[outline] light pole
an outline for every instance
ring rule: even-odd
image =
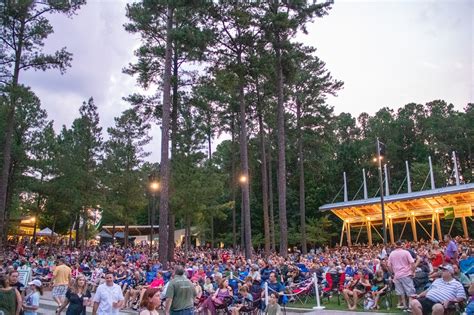
[[[383,242],[385,246],[387,243],[387,239],[386,222],[384,204],[384,197],[382,169],[382,165],[381,160],[382,160],[381,151],[381,144],[384,145],[383,143],[379,141],[378,137],[376,142],[377,152],[377,157],[379,173],[380,196],[381,202],[382,226],[383,224]]]
[[[150,257],[152,256],[153,245],[154,233],[154,224],[156,205],[156,196],[159,191],[160,187],[160,183],[156,180],[155,174],[151,174],[149,177],[149,189],[152,199],[151,211],[150,218]]]

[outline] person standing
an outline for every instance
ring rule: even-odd
[[[10,286],[15,287],[18,291],[21,294],[24,290],[25,287],[24,284],[18,281],[19,277],[19,272],[16,270],[11,270],[9,273],[9,282]]]
[[[105,277],[105,283],[99,285],[93,299],[94,305],[92,315],[118,315],[120,310],[124,305],[124,297],[121,290],[120,286],[114,283],[114,277],[113,273],[109,271]]]
[[[415,262],[411,254],[401,246],[403,245],[401,241],[396,241],[396,249],[391,252],[388,259],[388,266],[393,274],[393,281],[395,285],[395,290],[399,300],[397,307],[400,308],[407,309],[406,297],[408,297],[409,303],[411,303],[411,296],[416,293],[413,280],[413,276],[415,269]]]
[[[449,234],[445,234],[447,235],[444,235],[444,240],[447,245],[447,246],[445,250],[445,259],[446,263],[455,264],[457,264],[458,254],[458,248],[455,241],[453,240]]]
[[[141,305],[142,309],[139,314],[142,315],[159,315],[159,312],[157,311],[157,307],[159,307],[161,303],[160,294],[160,290],[157,288],[148,288],[145,292],[143,298],[141,302]]]
[[[174,278],[170,281],[168,286],[166,290],[166,298],[165,315],[194,315],[194,300],[197,295],[195,288],[191,281],[187,279],[184,275],[184,268],[178,265],[175,270],[175,274]]]
[[[56,314],[60,314],[65,307],[68,306],[66,313],[66,315],[86,315],[86,307],[90,305],[91,293],[87,288],[87,284],[86,279],[84,275],[80,274],[75,280],[73,285],[67,290],[66,295],[66,299],[62,306],[61,306],[56,310]]]
[[[58,304],[58,308],[64,303],[67,290],[71,280],[71,276],[72,272],[71,268],[65,264],[64,258],[60,257],[58,260],[58,264],[55,268],[53,272],[53,287],[52,294],[54,301]]]
[[[39,307],[40,297],[42,294],[42,284],[40,280],[36,279],[28,283],[30,290],[30,292],[26,295],[25,300],[23,304],[24,315],[37,315]]]
[[[9,283],[8,277],[4,275],[0,275],[0,312],[3,312],[5,314],[12,314],[19,315],[21,310],[22,300],[20,294],[15,288],[10,286]]]

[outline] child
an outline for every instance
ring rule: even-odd
[[[369,292],[365,294],[364,306],[364,310],[372,310],[374,308],[375,304],[375,300],[373,298],[371,293]]]
[[[40,280],[34,280],[28,283],[28,284],[30,288],[30,293],[26,296],[25,301],[23,304],[24,315],[38,315],[37,311],[39,307],[40,297],[41,294],[42,296],[42,284]]]
[[[282,315],[282,313],[280,305],[278,303],[278,296],[274,293],[272,293],[269,298],[269,304],[265,309],[265,314],[272,315]]]

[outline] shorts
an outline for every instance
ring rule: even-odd
[[[414,295],[416,292],[414,285],[413,279],[412,278],[408,276],[408,277],[399,278],[394,280],[396,295],[400,296],[404,295],[411,296],[409,295]]]
[[[418,300],[420,303],[422,307],[422,313],[425,314],[430,314],[432,313],[432,309],[435,304],[437,304],[437,302],[433,302],[433,301],[425,297],[423,298],[419,298]]]
[[[65,297],[67,290],[68,286],[66,285],[58,285],[53,287],[52,294],[53,298],[56,297]]]

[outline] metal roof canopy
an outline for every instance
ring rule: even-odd
[[[385,213],[394,223],[403,222],[409,217],[414,216],[419,220],[431,220],[434,212],[438,212],[440,216],[444,216],[442,208],[459,205],[463,205],[467,204],[474,208],[474,183],[460,185],[415,192],[384,196]],[[331,211],[342,220],[345,222],[349,222],[354,226],[362,225],[369,221],[374,225],[382,225],[382,217],[381,212],[380,197],[373,198],[335,203],[323,205],[318,209],[321,211]]]

